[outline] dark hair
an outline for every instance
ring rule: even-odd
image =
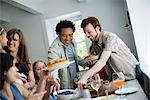
[[[75,25],[73,24],[74,23],[68,20],[63,20],[59,22],[56,26],[56,34],[59,35],[61,34],[61,29],[64,28],[72,28],[74,34],[75,30]]]
[[[0,53],[0,58],[1,56],[0,62],[0,66],[1,64],[0,69],[0,89],[2,89],[4,85],[4,82],[6,78],[4,74],[5,72],[9,72],[8,71],[13,65],[13,60],[14,60],[13,56],[9,55],[11,54],[5,53]]]
[[[30,69],[29,64],[31,64],[28,54],[27,49],[24,38],[23,33],[20,29],[17,29],[16,28],[9,30],[7,33],[7,37],[8,41],[10,41],[14,39],[14,35],[17,34],[19,36],[19,40],[20,42],[17,54],[18,59],[17,59],[19,63],[17,65],[18,68],[22,67],[22,66],[26,68],[27,68],[28,72]],[[10,50],[6,49],[7,52],[12,52]]]
[[[33,63],[33,67],[34,77],[37,84],[39,84],[37,82],[39,81],[39,77],[35,74],[35,67],[38,62],[40,62],[44,63],[44,64],[47,68],[47,65],[44,61],[40,60],[38,60]]]
[[[102,29],[100,23],[96,17],[90,17],[83,19],[83,20],[81,24],[81,28],[85,28],[89,23],[93,25],[93,26],[95,29],[98,25],[100,28],[100,32]]]

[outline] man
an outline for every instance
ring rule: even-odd
[[[118,72],[123,72],[123,73],[125,76],[126,80],[134,79],[135,77],[135,67],[138,63],[139,64],[135,57],[133,55],[130,50],[127,46],[116,34],[109,32],[102,31],[102,29],[99,22],[97,18],[93,17],[89,17],[85,19],[84,19],[81,24],[81,29],[82,27],[87,37],[92,41],[91,52],[94,52],[99,55],[99,60],[95,63],[93,67],[81,76],[80,81],[79,79],[78,84],[79,88],[82,88],[82,85],[87,83],[87,79],[91,76],[99,71],[107,64],[109,64],[113,70],[113,71],[117,73]]]
[[[71,21],[65,20],[63,20],[59,22],[56,27],[56,32],[58,36],[53,42],[50,47],[48,53],[48,57],[49,61],[60,58],[65,58],[70,61],[75,61],[75,62],[69,65],[69,67],[58,70],[56,70],[53,72],[53,76],[58,79],[59,82],[60,80],[60,88],[62,89],[71,88],[75,88],[74,85],[75,85],[74,83],[74,79],[76,75],[76,74],[79,70],[77,65],[82,63],[77,61],[80,61],[78,56],[77,56],[75,43],[73,41],[73,34],[75,31],[75,26]]]

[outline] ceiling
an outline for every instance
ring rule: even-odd
[[[48,12],[46,11],[50,12],[51,9],[52,11],[57,8],[58,8],[57,4],[58,5],[59,3],[59,5],[61,4],[62,6],[66,6],[66,5],[71,3],[74,4],[84,3],[88,1],[89,0],[1,0],[3,1],[10,4],[22,9],[23,9],[34,14],[40,14],[40,13],[44,15]],[[59,7],[60,8],[60,5]]]

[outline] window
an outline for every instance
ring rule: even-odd
[[[87,40],[83,31],[80,27],[81,23],[81,16],[80,12],[73,12],[75,13],[68,14],[61,16],[55,17],[57,18],[47,19],[46,21],[47,35],[48,35],[49,47],[51,44],[57,36],[55,30],[55,28],[57,24],[60,20],[64,20],[65,19],[70,20],[75,24],[76,30],[74,34],[74,38],[77,44],[77,52],[80,57],[83,58],[87,55],[88,55],[88,50],[87,41],[89,40]]]

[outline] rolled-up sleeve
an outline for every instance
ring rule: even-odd
[[[58,59],[59,57],[56,51],[57,51],[56,48],[54,48],[50,47],[48,51],[48,61],[55,60],[53,59]],[[60,81],[59,75],[58,74],[58,70],[53,70],[51,73],[52,77],[59,80]]]
[[[118,50],[118,45],[117,36],[114,34],[110,34],[112,35],[108,35],[106,41],[104,51],[111,51],[113,54],[113,52],[117,52]]]

